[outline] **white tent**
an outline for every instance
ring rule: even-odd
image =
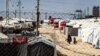
[[[55,44],[50,40],[47,39],[41,36],[38,37],[34,37],[33,41],[31,41],[28,43],[28,50],[29,51],[28,54],[30,56],[31,55],[31,56],[36,56],[36,55],[43,55],[43,56],[57,56],[56,47]],[[38,53],[36,53],[38,51]],[[39,50],[41,50],[39,51]],[[31,48],[30,48],[31,47]],[[42,52],[41,52],[42,51]]]
[[[84,42],[90,43],[97,48],[100,48],[100,20],[98,18],[98,23],[97,21],[96,23],[94,18],[90,19],[86,19],[78,20],[70,20],[70,22],[66,24],[69,25],[70,25],[74,27],[79,27],[78,32],[79,37],[81,37],[83,43]],[[80,25],[81,25],[81,26],[80,27]]]
[[[81,38],[83,42],[91,43],[93,45],[97,48],[100,48],[100,27],[92,27],[90,28],[84,28],[79,30],[79,35]]]

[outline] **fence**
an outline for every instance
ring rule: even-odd
[[[27,44],[17,44],[7,43],[3,44],[5,43],[0,43],[0,56],[27,56],[26,52],[27,54]]]
[[[52,16],[54,18],[59,18],[67,20],[68,19],[74,19],[74,16],[76,15],[69,13],[50,13],[44,12],[40,12],[40,19],[44,20],[42,19],[48,19],[49,16]],[[36,13],[34,12],[21,12],[21,17],[27,19],[28,18],[36,20]],[[18,18],[19,17],[19,13],[17,12],[10,11],[9,16],[11,18]],[[1,11],[0,14],[0,16],[4,16],[2,17],[6,18],[6,12],[5,11]]]
[[[56,50],[54,44],[50,42],[47,40],[39,38],[37,38],[34,40],[32,40],[34,38],[30,38],[32,41],[30,41],[27,43],[20,43],[22,44],[16,43],[18,44],[12,43],[0,43],[0,56],[57,56]],[[46,44],[49,43],[51,44]]]
[[[48,50],[54,51],[51,49],[53,47],[48,48],[48,46],[45,48],[44,47],[46,45],[43,45],[43,46],[41,45],[45,43],[37,43],[34,45],[33,46],[31,45],[28,46],[27,44],[23,44],[17,45],[9,43],[8,44],[4,44],[0,43],[0,56],[2,55],[3,56],[24,56],[22,55],[26,56],[25,55],[31,56],[31,53],[33,56],[37,56],[36,55],[38,51],[35,50],[40,50],[38,49],[40,48],[44,49],[43,48],[45,49],[43,51],[39,51],[42,52],[46,52],[44,51],[46,49],[48,49],[47,52],[50,53]],[[70,56],[70,55],[75,56],[75,55],[78,56],[76,55],[83,56],[87,56],[100,55],[98,52],[100,52],[100,50],[98,49],[93,48],[93,46],[87,43],[82,43],[80,39],[81,38],[76,37],[77,43],[78,44],[73,45],[75,44],[70,44],[70,45],[66,42],[68,41],[62,40],[57,40],[59,39],[56,40],[55,40],[56,38],[54,40],[57,41],[58,41],[57,44],[60,44],[61,48],[64,48],[62,49],[67,50],[67,52],[66,53]],[[46,13],[48,12],[44,13],[46,12],[41,12],[40,14],[40,18],[41,20],[46,19],[50,18],[48,17],[51,16],[54,18],[60,18],[65,20],[70,19],[74,19],[74,15],[69,13]],[[23,18],[28,19],[28,18],[36,20],[36,13],[34,12],[23,12],[21,13],[22,17]],[[9,16],[12,18],[19,17],[18,13],[15,14],[14,12],[10,12]],[[0,11],[0,16],[4,16],[2,17],[6,18],[6,12],[2,11],[1,13]],[[54,35],[58,37],[57,38],[61,38],[60,39],[63,38],[67,39],[67,36],[66,35],[62,36],[60,37],[62,38],[59,37],[60,35]],[[41,53],[39,54],[40,56],[45,54],[46,53]],[[22,54],[28,51],[25,50],[27,50],[30,51],[26,54]],[[53,53],[54,52],[51,52],[51,56]],[[33,52],[36,53],[34,55]],[[41,46],[43,47],[39,47],[40,46]],[[34,48],[35,47],[36,47],[38,48]],[[36,51],[37,52],[35,52],[33,51]],[[52,29],[51,31],[53,31]],[[33,48],[34,50],[32,50]],[[73,53],[74,53],[73,55],[72,53]],[[46,55],[48,55],[47,53]],[[49,29],[50,31],[50,28]],[[29,47],[26,47],[27,46]]]

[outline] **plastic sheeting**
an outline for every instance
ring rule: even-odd
[[[78,31],[78,36],[81,37],[82,41],[85,42],[92,44],[95,48],[100,48],[100,20],[98,19],[97,18],[98,22],[97,21],[96,23],[94,18],[91,18],[89,19],[74,20],[70,20],[70,22],[66,24],[69,25],[70,25],[74,27],[78,27],[79,28]]]
[[[98,27],[96,26],[100,26],[100,21],[98,22],[93,22],[96,20],[92,19],[83,19],[79,20],[70,20],[70,22],[66,24],[69,25],[70,25],[74,27],[80,27],[80,25],[83,25],[81,27],[83,28],[87,28],[95,26]]]
[[[78,35],[79,33],[79,37],[81,37],[82,41],[85,42],[90,43],[96,48],[100,48],[100,27],[93,27],[89,28],[85,28],[83,29],[81,28],[80,27],[79,31]]]
[[[71,35],[72,28],[70,27],[64,27],[64,34],[68,36],[69,35]]]

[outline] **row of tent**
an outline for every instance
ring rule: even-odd
[[[21,19],[21,23],[22,21],[23,23],[24,24],[20,23],[20,19],[16,18],[13,18],[8,20],[4,19],[3,21],[0,21],[0,25],[2,25],[4,27],[11,27],[16,28],[17,25],[19,28],[24,27],[24,28],[27,27],[28,28],[30,26],[32,26],[32,23],[33,21],[36,22],[33,20],[26,19],[28,20],[24,19]],[[28,25],[29,25],[29,26],[28,26]]]
[[[22,39],[23,41],[22,37],[20,37],[22,38],[18,37],[17,36],[15,40],[14,35],[15,37],[16,35],[17,34],[13,35],[15,34],[10,34],[10,33],[7,35],[0,32],[0,56],[57,56],[56,46],[53,41],[52,43],[52,40],[48,39],[45,38],[47,37],[39,36],[33,36],[29,37],[28,35],[27,40],[29,40],[24,43],[15,43],[14,40],[19,42],[21,41],[18,41]],[[11,27],[13,28],[15,25],[14,23],[19,23],[17,19],[16,21],[16,18],[12,19],[9,19],[9,24],[6,24],[6,20],[4,20],[0,22],[3,27],[8,27],[6,28]],[[29,21],[28,19],[29,22],[33,20],[31,20]],[[20,35],[19,33],[18,35]]]
[[[98,20],[98,22],[95,22],[95,19],[70,20],[70,22],[69,23],[66,23],[66,25],[69,25],[73,27],[65,27],[65,30],[64,30],[65,34],[69,35],[68,34],[71,34],[72,36],[76,36],[76,35],[79,36],[81,38],[82,42],[86,42],[92,44],[94,48],[100,48],[100,19],[97,19]],[[76,32],[77,34],[75,34]],[[73,33],[70,32],[73,32]],[[74,33],[74,35],[73,34]],[[77,30],[76,30],[77,29]],[[67,32],[66,32],[67,31]],[[68,34],[67,33],[68,33]]]
[[[79,37],[81,37],[82,41],[85,42],[92,44],[94,47],[95,48],[100,48],[100,27],[95,27],[97,28],[93,27],[90,27],[92,28],[80,29],[79,30]]]
[[[0,56],[57,56],[56,46],[51,40],[47,39],[45,39],[45,37],[40,36],[38,37],[30,37],[28,41],[28,43],[24,43],[18,44],[17,42],[17,44],[10,42],[5,42],[7,43],[0,42]],[[0,36],[1,40],[3,37],[4,36]],[[6,35],[5,38],[7,39]],[[4,34],[0,34],[1,35],[2,35]],[[1,39],[1,37],[2,37],[2,38]]]

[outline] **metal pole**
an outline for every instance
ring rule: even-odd
[[[39,8],[39,4],[40,0],[37,0],[37,19],[36,26],[37,24],[36,31],[36,35],[39,36],[39,30],[38,32],[39,23],[40,13]]]
[[[6,24],[8,24],[9,16],[9,0],[6,0]]]
[[[17,11],[16,9],[14,13],[15,17],[16,19]]]
[[[21,22],[21,0],[19,0],[18,4],[19,6],[19,18]]]
[[[45,14],[45,19],[47,19],[47,11]]]
[[[87,7],[87,16],[89,16],[89,7]]]

